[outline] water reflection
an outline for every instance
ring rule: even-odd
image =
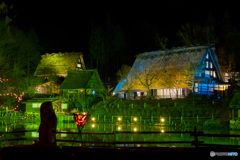
[[[130,142],[137,141],[141,142],[154,141],[192,141],[195,139],[190,134],[178,133],[177,134],[171,133],[165,133],[171,131],[193,131],[193,128],[182,129],[160,125],[142,125],[134,123],[125,124],[118,122],[114,124],[99,124],[93,120],[86,124],[82,132],[85,133],[112,133],[114,130],[119,131],[131,131],[137,133],[125,133],[123,134],[119,133],[114,136],[113,134],[104,135],[88,134],[83,134],[81,138],[75,134],[67,134],[63,133],[61,134],[57,134],[57,139],[62,140],[75,140],[79,141],[78,143],[66,142],[58,142],[58,146],[68,146],[72,145],[76,146],[109,145],[113,144],[102,144],[84,143],[80,143],[81,141],[113,142],[115,137],[115,142]],[[32,122],[26,123],[20,122],[10,125],[6,125],[2,124],[0,127],[0,132],[16,131],[29,130],[33,130],[30,132],[9,134],[3,133],[0,135],[0,139],[1,147],[9,146],[13,145],[32,144],[34,140],[38,140],[38,136],[39,122]],[[240,139],[232,137],[199,137],[199,141],[204,141],[204,143],[215,144],[223,144],[240,145]],[[195,147],[188,143],[184,144],[178,143],[173,144],[119,144],[116,146],[134,147],[132,146],[139,147],[163,146],[178,147],[178,146],[185,147]],[[76,125],[74,122],[65,123],[59,122],[57,126],[57,131],[62,132],[78,132]],[[205,130],[202,128],[198,129],[204,133],[219,134],[240,134],[240,131],[218,130]],[[161,132],[157,134],[137,134],[143,131],[148,132]],[[23,139],[18,141],[12,141],[8,139],[16,139],[21,138]]]

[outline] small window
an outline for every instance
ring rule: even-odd
[[[209,71],[205,71],[205,77],[210,77],[210,72]]]
[[[32,108],[37,108],[38,104],[37,106],[37,103],[33,103],[32,106]]]
[[[39,137],[39,132],[32,132],[32,137]]]
[[[81,68],[81,64],[79,62],[77,65],[77,68]]]
[[[210,64],[210,68],[213,68],[213,65],[211,61]]]
[[[208,59],[209,58],[209,54],[207,53],[206,55],[206,59]]]
[[[210,62],[206,61],[206,68],[209,68],[209,63]]]
[[[33,103],[32,106],[32,108],[40,108],[41,107],[41,103]]]
[[[67,109],[67,104],[65,103],[62,104],[62,109]]]

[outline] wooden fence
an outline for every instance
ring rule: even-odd
[[[175,131],[155,132],[139,132],[133,131],[135,132],[125,131],[115,131],[108,133],[81,133],[82,135],[86,134],[91,135],[112,135],[113,137],[112,141],[108,142],[92,141],[77,140],[59,139],[55,140],[58,142],[69,142],[73,143],[90,144],[106,144],[116,148],[118,144],[172,144],[176,143],[181,144],[190,144],[196,147],[196,148],[201,147],[219,147],[236,148],[240,148],[240,145],[235,145],[215,144],[208,144],[203,142],[205,141],[198,141],[199,137],[239,137],[240,139],[240,135],[236,135],[218,134],[204,134],[203,132],[199,132],[197,131],[197,127],[195,126],[193,131]],[[117,137],[120,134],[169,134],[191,134],[189,135],[194,138],[190,141],[119,141]],[[15,138],[11,139],[5,138],[4,139],[0,139],[0,143],[5,142],[14,141],[28,140],[32,141],[35,139],[23,138]],[[13,134],[18,133],[32,132],[36,132],[36,130],[30,130],[26,131],[18,131],[4,132],[0,132],[1,135]],[[77,132],[55,132],[58,134],[68,134],[79,135],[79,133]]]

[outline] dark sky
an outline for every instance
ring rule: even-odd
[[[181,0],[155,1],[155,3],[151,3],[147,1],[141,2],[135,1],[126,3],[122,1],[113,1],[112,3],[96,2],[92,1],[88,3],[82,3],[85,1],[58,1],[54,2],[50,1],[41,1],[35,0],[27,2],[18,0],[7,2],[13,4],[16,17],[14,23],[24,30],[28,30],[32,27],[34,28],[39,37],[40,43],[43,48],[43,52],[77,51],[88,52],[88,42],[92,24],[93,25],[102,24],[106,21],[106,18],[109,14],[113,25],[119,25],[122,27],[129,45],[133,52],[138,52],[151,50],[151,47],[145,46],[144,38],[151,34],[151,30],[157,30],[169,37],[176,37],[176,32],[180,25],[187,22],[196,23],[205,23],[210,12],[214,19],[215,23],[220,22],[225,12],[228,11],[233,21],[239,24],[238,20],[239,12],[238,5],[224,1],[185,1]]]

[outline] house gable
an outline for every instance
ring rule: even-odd
[[[64,95],[68,97],[68,99],[75,96],[76,97],[86,94],[89,95],[93,94],[94,96],[95,92],[97,92],[103,89],[104,87],[100,78],[97,72],[97,70],[77,70],[73,71],[69,71],[68,74],[68,75],[60,87],[60,90],[62,90]]]
[[[206,94],[213,93],[215,89],[219,89],[219,87],[228,88],[220,85],[218,85],[222,83],[222,76],[217,57],[214,51],[215,48],[210,45],[208,46],[201,46],[176,48],[168,50],[163,51],[159,51],[147,52],[137,55],[134,63],[131,70],[128,75],[126,79],[118,83],[113,93],[123,93],[127,91],[126,85],[129,78],[134,77],[134,70],[138,69],[138,72],[144,72],[145,70],[149,70],[148,66],[151,66],[151,70],[157,69],[161,71],[163,75],[168,72],[170,73],[176,69],[182,72],[189,66],[199,66],[198,68],[203,67],[194,73],[196,81],[195,80],[196,85],[195,92],[202,91],[198,93]],[[149,89],[156,90],[155,93],[161,93],[163,96],[166,92],[171,98],[171,94],[178,92],[175,88],[171,88],[161,84],[157,78],[151,85]],[[146,87],[139,83],[139,77],[134,79],[134,86],[131,91],[139,92],[138,95],[140,95],[140,92],[146,92]],[[186,95],[187,90],[183,90],[183,88],[190,88],[190,83],[189,86],[184,87],[178,91],[185,93],[182,95]],[[151,65],[154,65],[153,68]],[[153,62],[156,61],[157,63]]]

